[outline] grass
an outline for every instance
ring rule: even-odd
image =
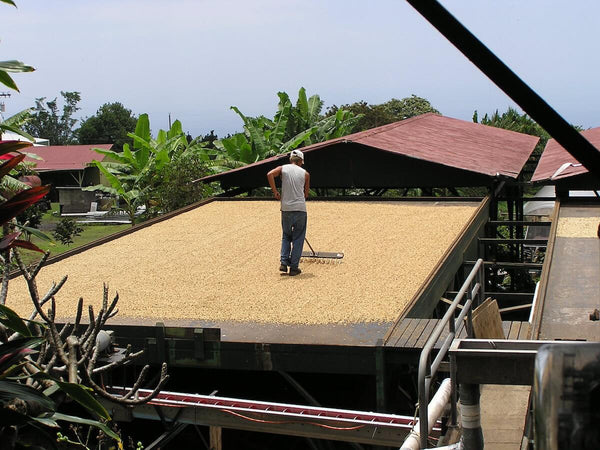
[[[112,225],[94,224],[81,224],[83,231],[80,235],[73,237],[73,243],[69,245],[62,244],[57,241],[52,243],[34,236],[32,237],[31,242],[38,246],[42,250],[51,252],[51,257],[95,241],[109,235],[131,227],[129,224],[116,224]],[[58,203],[52,203],[52,208],[43,215],[40,228],[47,236],[54,239],[51,231],[61,219],[58,215]],[[28,264],[39,259],[40,253],[29,251],[21,251],[24,262]]]

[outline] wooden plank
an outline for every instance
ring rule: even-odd
[[[434,329],[437,325],[439,321],[436,319],[429,319],[427,324],[421,335],[417,341],[416,342],[414,347],[417,348],[423,348],[430,337]]]
[[[509,335],[508,334],[508,339],[513,340],[518,339],[519,334],[521,326],[521,322],[520,322],[514,321],[516,322],[512,322],[511,329]]]
[[[446,326],[444,326],[443,330],[438,339],[438,340],[434,346],[435,349],[437,349],[441,348],[442,345],[449,333],[449,328],[447,324]]]
[[[411,334],[409,338],[403,346],[403,347],[414,348],[417,341],[421,336],[427,324],[428,319],[417,319],[418,323],[414,330]]]
[[[472,320],[474,333],[476,338],[483,339],[487,338],[492,339],[504,339],[505,335],[502,328],[502,322],[496,300],[492,300],[491,298],[487,298],[484,302],[475,309],[472,314]]]
[[[398,347],[402,347],[407,340],[410,335],[411,334],[418,323],[418,319],[404,319],[408,321],[407,325],[405,327],[403,332],[396,342],[391,344],[393,345],[391,346]]]
[[[425,319],[412,319],[415,320],[415,326],[411,328],[410,333],[405,334],[402,339],[399,340],[397,347],[412,348],[412,345],[408,343],[417,339],[412,337],[417,333],[419,337],[422,331],[423,321]]]
[[[519,334],[518,339],[523,340],[525,340],[530,339],[529,335],[530,325],[528,322],[522,322],[521,324],[521,328]]]
[[[405,331],[406,327],[411,319],[408,319],[404,318],[397,324],[395,324],[393,329],[391,333],[390,334],[388,341],[392,345],[401,337],[403,332]]]

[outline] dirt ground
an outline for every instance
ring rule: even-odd
[[[82,296],[87,304],[100,305],[103,283],[108,283],[112,294],[119,291],[119,318],[168,320],[173,319],[247,321],[289,324],[318,324],[360,322],[382,322],[394,320],[424,282],[436,264],[475,212],[477,204],[456,204],[400,202],[308,202],[308,239],[316,251],[342,251],[345,255],[341,261],[324,263],[303,258],[300,265],[303,273],[293,278],[278,272],[281,237],[279,204],[273,201],[215,201],[45,267],[37,278],[41,295],[65,274],[70,278],[57,296],[58,317],[73,317],[77,299]],[[7,305],[25,315],[32,309],[23,279],[11,280]]]

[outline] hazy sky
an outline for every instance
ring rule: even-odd
[[[470,121],[474,110],[485,113],[515,105],[404,0],[236,0],[104,0],[100,1],[16,0],[18,8],[0,4],[0,60],[18,59],[37,68],[35,72],[13,76],[22,91],[5,100],[7,117],[33,104],[36,97],[60,98],[60,91],[80,91],[82,98],[77,118],[93,115],[103,103],[119,101],[136,114],[149,113],[153,132],[167,127],[169,113],[182,121],[185,130],[196,136],[214,130],[219,135],[242,130],[240,118],[228,108],[235,104],[245,115],[274,115],[278,91],[287,91],[295,102],[298,89],[303,85],[309,95],[318,93],[328,106],[364,100],[374,104],[415,94],[427,99],[444,115]],[[598,58],[600,3],[596,0],[445,0],[441,3],[568,121],[586,128],[600,126],[600,69]]]

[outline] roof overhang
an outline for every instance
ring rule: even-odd
[[[489,186],[495,179],[516,179],[539,140],[537,137],[432,114],[424,115],[305,147],[305,168],[311,173],[311,186],[322,188],[379,188]],[[278,155],[230,171],[206,177],[200,180],[204,182],[220,181],[225,190],[234,187],[247,189],[268,186],[266,173],[273,168],[288,162],[288,155]]]

